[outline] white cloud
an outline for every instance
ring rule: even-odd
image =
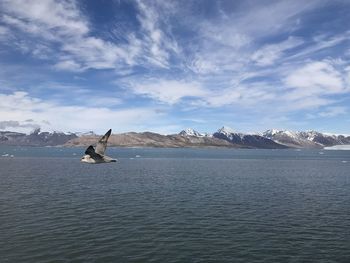
[[[185,58],[187,67],[196,74],[205,75],[214,75],[221,74],[225,72],[233,72],[242,71],[246,66],[249,57],[246,49],[250,44],[252,40],[251,38],[239,29],[237,29],[232,21],[206,21],[199,24],[195,34],[199,34],[194,38],[199,40],[197,41],[189,41],[189,45],[185,47],[191,55]]]
[[[136,130],[140,130],[140,120],[152,123],[154,119],[159,118],[159,114],[153,108],[111,109],[104,107],[65,106],[50,101],[46,101],[30,96],[25,92],[15,92],[11,94],[0,94],[0,101],[3,101],[0,105],[0,122],[12,120],[21,123],[25,120],[33,119],[37,125],[39,125],[45,130],[70,131],[86,131],[93,130],[102,134],[106,129],[111,128],[116,132],[126,131],[124,129]],[[40,121],[45,119],[45,123]]]
[[[29,129],[35,129],[40,127],[39,125],[34,123],[29,123],[31,122],[27,120],[25,121],[21,121],[23,122],[8,120],[10,121],[0,121],[0,130],[4,130],[16,128],[16,129],[20,128]]]
[[[229,105],[238,104],[245,107],[251,107],[259,103],[274,99],[276,95],[270,92],[270,88],[264,84],[238,85],[236,86],[232,85],[228,88],[220,88],[216,87],[212,88],[208,87],[208,83],[204,83],[192,81],[184,81],[164,79],[159,80],[154,79],[142,82],[132,82],[130,85],[132,93],[144,96],[165,104],[173,105],[177,103],[184,103],[190,106],[190,108],[195,107],[215,108]]]
[[[68,59],[60,61],[54,65],[54,69],[55,68],[59,70],[64,70],[80,72],[83,71],[83,70],[82,66],[73,60]]]
[[[111,107],[122,104],[122,100],[116,97],[100,97],[96,96],[92,98],[82,98],[84,99],[86,104],[90,106],[97,107]]]
[[[127,62],[126,58],[128,57],[127,50],[113,44],[94,37],[84,37],[86,38],[77,39],[64,43],[62,47],[62,50],[70,55],[71,59],[76,59],[85,69],[90,68],[98,69],[117,68]],[[132,63],[132,60],[127,60]]]
[[[163,103],[170,104],[174,104],[187,97],[202,97],[207,95],[207,91],[198,83],[194,82],[188,82],[172,80],[153,80],[142,83],[135,83],[131,85],[132,91],[136,94],[144,95],[151,98]]]
[[[343,106],[334,106],[332,107],[327,107],[325,110],[325,111],[320,112],[318,115],[322,117],[334,117],[339,115],[343,115],[347,113],[347,108]]]
[[[257,104],[261,105],[267,101],[270,101],[274,99],[276,95],[270,92],[270,87],[262,83],[257,84],[241,84],[224,89],[220,90],[214,90],[207,96],[203,99],[208,107],[220,107],[228,105],[238,105],[244,108],[255,108]]]
[[[294,91],[289,95],[292,97],[299,98],[299,97],[315,95],[336,94],[347,92],[348,90],[344,84],[341,73],[330,63],[326,61],[317,61],[315,62],[311,62],[304,66],[292,72],[286,77],[285,82],[286,86],[294,88]]]
[[[350,91],[349,87],[346,83],[345,78],[345,72],[343,63],[339,61],[327,60],[320,61],[316,61],[308,62],[304,65],[297,68],[293,65],[285,68],[283,74],[287,75],[281,79],[282,85],[280,99],[281,105],[276,109],[280,111],[293,111],[311,109],[317,109],[323,106],[327,106],[335,103],[340,100],[334,96],[344,94]]]
[[[277,104],[279,106],[275,108],[276,113],[277,112],[290,112],[304,110],[317,109],[320,107],[329,105],[333,103],[335,103],[335,101],[331,99],[323,98],[317,96],[311,97],[313,96],[304,96],[306,97],[301,96],[297,98],[292,97],[292,98],[287,94],[285,97],[281,96],[281,102]]]

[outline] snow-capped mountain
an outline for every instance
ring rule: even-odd
[[[203,137],[207,135],[205,134],[203,134],[191,128],[187,128],[187,129],[181,131],[179,134],[180,135],[185,137],[190,136],[199,137]]]
[[[63,145],[68,141],[77,137],[74,133],[51,132],[41,132],[40,129],[36,129],[28,135],[23,133],[4,131],[0,131],[0,144],[9,145],[37,146],[50,146]]]
[[[238,133],[237,133],[234,131],[235,130],[229,127],[223,126],[222,128],[218,129],[217,133],[223,134],[224,135],[229,136],[233,134],[240,134]]]
[[[337,145],[350,144],[350,136],[338,135],[331,135],[314,131],[308,131],[306,132],[299,132],[300,136],[323,146],[330,146]]]
[[[284,145],[282,145],[268,138],[266,138],[260,135],[254,134],[246,134],[234,132],[231,128],[225,127],[220,128],[217,132],[213,134],[213,137],[220,139],[222,139],[228,141],[233,144],[238,145],[239,145],[250,148],[264,148],[269,149],[288,148]]]
[[[294,132],[285,130],[281,130],[271,129],[273,130],[268,130],[263,133],[263,136],[272,140],[280,144],[282,144],[290,147],[301,148],[321,148],[322,146],[312,141],[302,137],[299,133]]]
[[[322,148],[326,146],[329,146],[345,144],[350,144],[350,137],[346,137],[342,135],[331,135],[318,132],[314,131],[298,132],[294,132],[286,130],[279,130],[271,129],[273,130],[268,130],[263,133],[263,136],[272,140],[276,142],[290,147],[303,148]]]
[[[95,131],[89,131],[87,132],[76,132],[75,134],[80,137],[81,136],[93,136],[97,135],[93,132]]]

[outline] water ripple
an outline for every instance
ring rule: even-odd
[[[274,160],[265,159],[239,160],[164,159],[140,158],[136,160],[124,159],[116,165],[87,166],[68,158],[16,158],[12,159],[0,159],[0,212],[0,252],[3,262],[307,262],[349,262],[350,224],[348,199],[350,195],[350,183],[349,164],[339,164],[338,160]]]

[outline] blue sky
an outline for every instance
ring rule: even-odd
[[[47,130],[82,132],[92,130],[101,134],[110,127],[115,132],[140,131],[151,131],[169,134],[191,127],[204,132],[213,132],[224,125],[241,132],[260,132],[270,128],[297,130],[314,130],[337,133],[350,133],[349,107],[350,103],[350,1],[344,1],[167,1],[106,1],[0,0],[0,130],[29,131],[37,127]]]

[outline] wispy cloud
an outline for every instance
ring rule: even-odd
[[[192,61],[187,63],[195,73],[200,73],[204,74],[228,72],[239,72],[251,70],[251,62],[261,66],[265,66],[270,65],[283,55],[286,50],[291,49],[300,45],[305,41],[302,38],[293,36],[293,32],[300,26],[299,17],[304,13],[309,11],[318,6],[322,5],[322,1],[310,1],[306,4],[302,5],[296,1],[285,1],[279,2],[272,1],[268,2],[257,2],[253,4],[246,2],[235,7],[235,12],[221,8],[221,15],[211,19],[200,23],[197,32],[197,38],[201,40],[197,44],[192,44],[196,50]],[[286,40],[270,44],[266,44],[260,47],[266,37],[274,38],[278,33],[283,32],[285,35],[287,30],[289,36]]]
[[[254,104],[273,99],[275,95],[268,91],[269,87],[264,86],[264,84],[253,84],[249,86],[233,86],[224,89],[218,88],[212,88],[208,87],[208,83],[191,81],[168,79],[151,79],[146,81],[131,84],[130,88],[135,94],[139,94],[164,104],[175,105],[173,104],[184,103],[192,107],[202,107],[217,108],[227,105],[238,104],[245,107],[253,106]]]
[[[148,4],[142,1],[137,1],[137,5],[140,12],[138,16],[142,29],[141,32],[143,36],[144,46],[149,61],[154,64],[161,67],[169,67],[169,60],[172,52],[177,53],[179,50],[177,43],[170,33],[161,28],[162,19],[166,19],[165,14],[161,11],[167,11],[172,7],[170,2],[167,3],[158,1],[148,2]]]
[[[9,34],[9,30],[5,27],[0,25],[0,41],[2,41],[7,38],[8,34]]]
[[[301,26],[299,20],[301,16],[311,10],[323,5],[325,1],[312,0],[302,4],[298,1],[288,0],[286,1],[258,1],[254,3],[250,2],[246,2],[241,5],[241,8],[238,13],[232,13],[235,24],[237,28],[241,28],[251,36],[259,37],[276,34],[276,33],[281,31],[291,33]]]
[[[263,47],[255,52],[254,53],[251,58],[257,65],[262,66],[266,66],[271,65],[278,59],[283,56],[283,52],[296,47],[304,43],[302,39],[294,37],[289,37],[288,39],[284,41],[277,44],[270,44]]]
[[[65,59],[62,58],[59,62],[56,63],[53,67],[59,70],[63,70],[79,72],[83,71],[85,69],[80,64],[69,58]]]
[[[190,97],[202,97],[206,95],[207,91],[198,83],[194,82],[190,82],[171,80],[159,80],[153,79],[147,81],[143,83],[136,83],[132,84],[131,88],[134,93],[149,97],[158,101],[162,103],[170,104],[174,104],[180,102],[180,100]]]
[[[47,49],[52,49],[51,58],[56,60],[54,66],[56,69],[73,71],[82,71],[91,68],[100,69],[113,68],[117,68],[123,65],[134,65],[134,58],[138,53],[140,41],[135,39],[131,33],[127,38],[131,41],[126,44],[116,44],[90,35],[89,23],[80,10],[74,1],[55,1],[51,0],[43,2],[34,0],[30,1],[24,1],[16,0],[2,2],[1,6],[6,13],[1,17],[1,21],[8,27],[20,31],[30,37],[44,40],[47,44]],[[37,44],[32,42],[28,38],[21,39],[17,34],[15,40],[23,44],[21,45],[29,50],[37,49],[38,52]],[[58,48],[60,52],[52,52]]]
[[[347,113],[347,108],[343,106],[335,106],[333,107],[329,107],[324,110],[326,111],[321,111],[318,115],[322,117],[334,117],[339,115],[343,115]]]
[[[4,11],[5,10],[12,15],[10,16],[5,16],[4,20],[10,24],[18,27],[21,29],[30,33],[43,33],[45,37],[55,39],[55,35],[64,36],[85,35],[89,30],[86,21],[83,20],[75,3],[71,1],[64,0],[59,2],[51,0],[45,1],[44,2],[35,0],[24,1],[20,0],[4,0],[1,5]]]
[[[135,31],[124,32],[123,41],[115,42],[108,41],[92,35],[89,22],[75,1],[57,1],[51,0],[43,2],[34,0],[28,1],[17,0],[13,1],[4,0],[1,5],[5,13],[1,18],[1,22],[5,23],[0,32],[6,32],[10,29],[18,30],[27,35],[23,38],[15,35],[13,40],[24,51],[30,52],[36,48],[37,52],[32,55],[39,55],[40,50],[37,45],[31,41],[26,36],[44,40],[47,44],[46,51],[60,49],[59,53],[51,51],[51,58],[57,62],[53,65],[55,69],[80,72],[89,69],[120,69],[146,63],[160,67],[168,67],[171,53],[177,53],[179,48],[170,32],[166,32],[159,27],[160,19],[157,8],[170,8],[163,4],[155,2],[148,5],[140,1],[136,2],[139,12],[137,17],[140,22],[141,31],[137,35]]]
[[[345,42],[349,42],[350,38],[350,31],[343,32],[345,33],[335,35],[327,33],[319,35],[314,36],[311,40],[309,40],[308,44],[305,48],[290,56],[289,59],[302,59],[308,56],[312,56],[318,52],[326,50],[330,50],[335,47]]]

